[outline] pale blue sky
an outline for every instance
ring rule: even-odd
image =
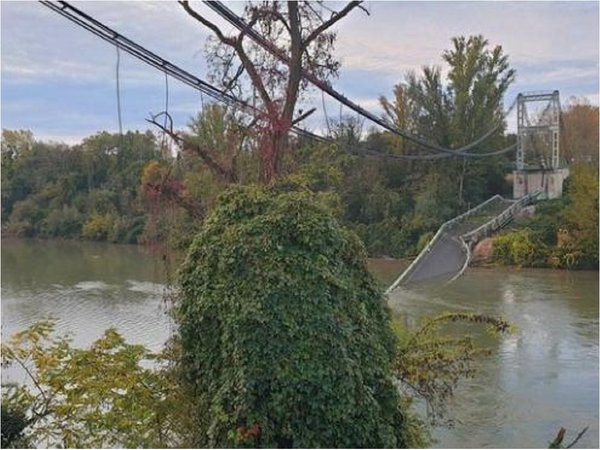
[[[507,104],[518,92],[559,89],[564,103],[570,96],[584,96],[593,104],[599,104],[598,2],[449,2],[366,2],[370,17],[357,10],[338,25],[337,54],[342,62],[340,78],[333,83],[336,88],[368,109],[378,111],[377,97],[390,94],[394,84],[402,79],[407,70],[418,70],[425,64],[442,64],[440,55],[449,45],[452,36],[482,34],[494,45],[502,45],[517,73],[517,80],[508,93]],[[116,52],[113,47],[36,2],[1,1],[2,128],[30,128],[38,138],[60,140],[71,143],[100,130],[117,131],[115,83]],[[205,79],[204,42],[208,32],[194,21],[174,2],[124,2],[72,2],[76,6],[153,51]],[[123,53],[121,59],[121,91],[124,129],[145,129],[149,112],[162,110],[164,103],[164,75]],[[202,104],[199,93],[175,80],[170,80],[170,109],[181,128]],[[322,110],[307,125],[317,132],[323,128]],[[327,101],[328,112],[339,114],[339,106]],[[214,16],[206,6],[195,3],[196,8]],[[314,106],[321,106],[321,96],[313,98]],[[239,3],[231,5],[235,10],[241,8]]]

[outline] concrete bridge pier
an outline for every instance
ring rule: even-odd
[[[531,169],[515,170],[513,173],[513,199],[519,199],[528,195],[536,191],[540,191],[538,199],[543,200],[559,198],[562,196],[563,186],[564,181],[569,175],[569,168],[559,168],[557,169]]]

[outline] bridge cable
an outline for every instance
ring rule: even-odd
[[[470,157],[474,154],[465,152],[475,147],[488,138],[502,126],[502,120],[495,126],[479,138],[468,144],[456,149],[446,148],[424,140],[410,132],[394,126],[363,108],[332,88],[329,84],[322,81],[313,74],[305,69],[301,69],[301,75],[315,86],[362,116],[381,126],[385,129],[397,135],[401,136],[426,148],[439,152]],[[290,60],[284,52],[266,39],[253,29],[242,19],[221,2],[216,0],[204,2],[211,8],[239,30],[243,32],[258,44],[274,56],[286,64],[290,66]],[[514,106],[515,102],[509,109],[509,113]]]
[[[118,120],[119,132],[122,141],[123,132],[122,123],[121,105],[120,86],[120,51],[118,46],[116,46],[116,92],[117,106]]]
[[[226,92],[197,77],[122,35],[96,19],[65,1],[54,2],[47,0],[41,0],[38,2],[66,18],[81,27],[89,31],[112,45],[116,46],[149,65],[159,70],[166,72],[172,77],[205,94],[217,101],[227,105],[238,104],[242,109],[259,112],[256,108],[245,101]],[[291,130],[296,134],[320,141],[324,141],[324,138],[294,125]]]

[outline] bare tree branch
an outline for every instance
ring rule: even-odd
[[[228,81],[224,87],[224,91],[226,92],[232,89],[237,81],[243,73],[244,71],[244,66],[240,65],[237,70],[234,76]]]
[[[308,1],[310,2],[306,2],[305,4],[315,15],[322,23],[324,20],[321,13],[316,10],[313,6],[312,2]],[[322,2],[321,5],[319,6],[322,6]]]
[[[254,26],[259,20],[262,17],[255,11],[251,19],[248,23],[241,31],[237,39],[238,43],[242,43],[241,42],[245,36]]]
[[[224,181],[236,183],[237,182],[237,178],[236,174],[222,166],[219,162],[214,159],[206,149],[197,144],[190,142],[190,140],[180,136],[173,131],[168,129],[153,119],[146,119],[146,121],[156,126],[171,137],[182,151],[191,151],[198,155],[206,165],[210,168],[212,172]]]
[[[370,15],[370,11],[368,9],[361,5],[359,5],[358,8],[365,12],[369,17]]]
[[[568,449],[574,447],[574,446],[588,430],[590,426],[586,426],[577,436],[570,444],[568,444],[566,448]]]
[[[288,1],[288,12],[291,30],[290,34],[291,44],[291,53],[289,61],[289,75],[286,96],[286,100],[283,113],[283,117],[291,122],[293,112],[298,96],[298,92],[302,76],[302,45],[301,26],[298,5],[296,1]]]
[[[156,121],[155,118],[161,115],[159,114],[155,116],[150,117],[152,118],[150,119],[146,119],[147,122],[156,126],[157,127],[172,138],[179,147],[182,141],[184,139],[180,136],[170,128],[165,127],[164,125]]]
[[[261,7],[255,9],[256,13],[259,18],[265,18],[270,16],[279,21],[280,21],[291,35],[291,29],[289,24],[284,16],[280,12],[272,9]]]
[[[303,46],[306,47],[315,39],[321,34],[340,20],[348,14],[355,8],[359,6],[363,1],[350,1],[343,9],[336,13],[332,15],[332,17],[326,21],[310,33],[308,37],[303,41]]]
[[[237,39],[225,36],[219,27],[192,9],[187,0],[179,0],[178,2],[185,10],[189,15],[213,31],[217,37],[221,42],[234,48],[244,67],[255,84],[263,101],[268,108],[272,107],[272,101],[265,88],[262,80],[253,64],[243,48],[242,41],[247,31],[259,18],[253,19],[253,23],[243,30]]]
[[[305,119],[316,111],[316,108],[313,108],[308,111],[302,114],[292,121],[292,126],[294,126],[300,122]]]
[[[234,47],[243,65],[251,79],[258,92],[270,113],[272,114],[273,103],[271,98],[265,88],[263,81],[255,67],[246,53],[244,49],[241,41],[238,41]]]
[[[234,38],[226,37],[219,28],[218,26],[208,20],[191,8],[187,0],[181,0],[177,2],[184,7],[186,12],[192,17],[213,31],[220,41],[230,46],[234,47],[236,42]]]
[[[15,360],[18,364],[25,372],[34,384],[40,393],[43,399],[44,403],[44,411],[40,412],[33,410],[34,415],[38,416],[40,418],[48,414],[49,408],[50,399],[47,397],[45,392],[40,385],[37,379],[33,375],[27,366],[20,358],[13,354],[14,362]]]

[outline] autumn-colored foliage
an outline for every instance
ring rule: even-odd
[[[599,136],[599,110],[598,106],[592,106],[586,99],[571,98],[570,101],[562,111],[561,118],[562,122],[561,133],[561,152],[568,163],[588,162],[593,162],[598,166]]]

